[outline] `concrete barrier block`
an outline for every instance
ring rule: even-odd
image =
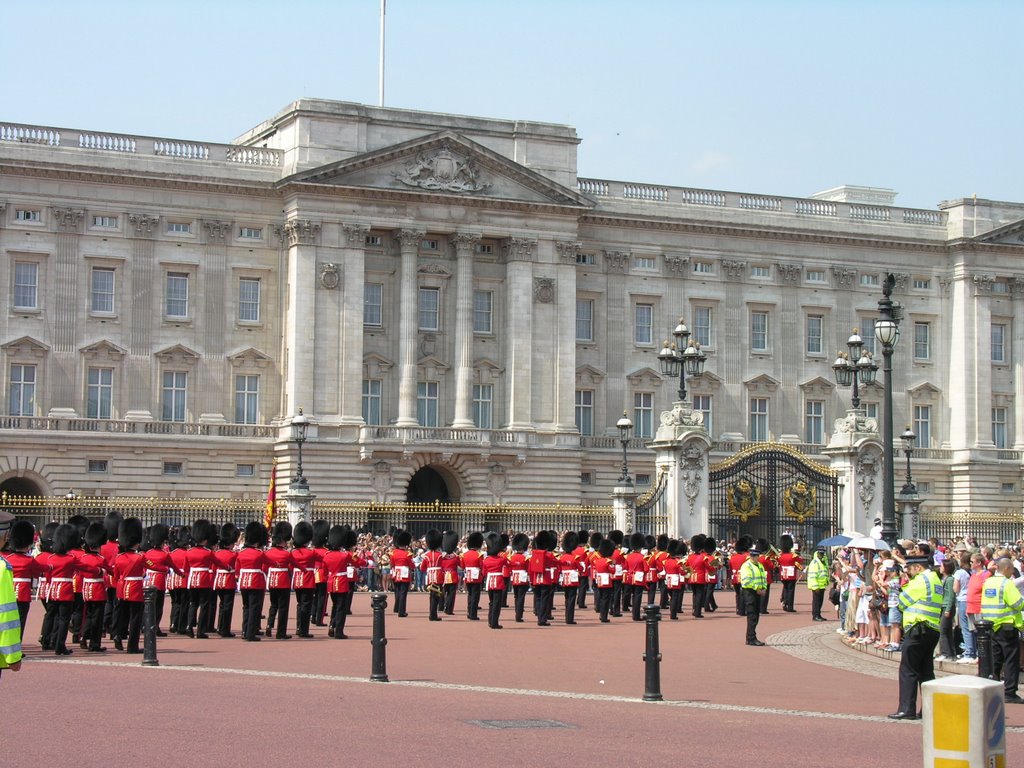
[[[973,676],[957,675],[926,682],[922,685],[923,703],[923,751],[925,768],[1006,768],[1004,694],[1003,683]]]

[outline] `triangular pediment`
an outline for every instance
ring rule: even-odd
[[[80,351],[87,360],[93,361],[100,360],[119,361],[127,354],[126,350],[106,340],[101,340],[80,349]]]
[[[364,355],[363,361],[364,375],[369,379],[378,379],[383,378],[384,374],[394,366],[394,362],[375,352]]]
[[[532,204],[584,207],[592,207],[592,203],[581,194],[452,131],[445,130],[293,175],[281,181],[278,185],[305,184],[361,188],[399,192],[511,201]]]
[[[181,344],[177,344],[157,352],[155,356],[161,363],[186,363],[190,364],[196,362],[199,358],[199,354]]]
[[[761,374],[745,381],[744,383],[749,392],[756,394],[770,394],[776,392],[780,385],[780,382],[767,374]]]
[[[907,393],[915,400],[921,401],[926,400],[934,400],[941,394],[941,390],[931,382],[925,381],[907,389]]]
[[[814,396],[828,396],[835,389],[835,385],[829,380],[819,375],[799,384],[800,389],[807,395]]]
[[[43,356],[49,351],[49,347],[45,344],[29,336],[24,336],[2,345],[3,350],[10,356],[39,357]]]
[[[978,236],[974,239],[980,242],[1013,245],[1020,245],[1024,244],[1024,218],[1015,222],[1010,223],[989,231]]]
[[[702,394],[719,390],[723,383],[723,380],[713,372],[706,371],[698,376],[691,377],[687,381],[687,385],[691,392]]]
[[[661,374],[650,367],[645,366],[634,371],[626,375],[626,379],[631,385],[648,387],[661,385],[663,378]]]
[[[580,366],[576,368],[576,383],[583,385],[595,385],[603,381],[606,376],[605,372],[588,364]]]
[[[271,357],[254,348],[250,347],[228,356],[228,359],[234,367],[240,367],[247,366],[264,368],[272,362]]]

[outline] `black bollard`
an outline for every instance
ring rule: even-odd
[[[987,679],[998,679],[998,677],[993,678],[992,635],[993,625],[991,621],[980,620],[975,623],[976,633],[976,642],[978,653],[978,676]]]
[[[645,691],[643,697],[643,701],[659,701],[663,699],[660,686],[660,668],[661,656],[659,646],[659,634],[660,608],[654,603],[645,606],[646,620],[646,650],[643,658],[645,662]]]
[[[143,655],[142,666],[159,666],[157,655],[156,601],[157,591],[154,587],[147,587],[144,591],[143,634]]]
[[[385,635],[385,612],[387,601],[387,593],[377,592],[371,597],[373,616],[373,631],[371,643],[373,648],[371,681],[389,682],[386,670],[386,654],[385,649],[387,642]]]

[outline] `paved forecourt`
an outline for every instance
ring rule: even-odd
[[[5,748],[4,766],[58,764],[70,748],[83,757],[75,766],[109,765],[109,735],[130,723],[130,749],[140,756],[160,755],[151,765],[170,765],[187,748],[190,765],[223,764],[222,744],[242,752],[256,749],[275,765],[297,765],[321,758],[337,736],[339,753],[354,759],[410,759],[410,753],[443,755],[449,765],[504,765],[510,750],[529,750],[540,765],[555,765],[577,750],[596,750],[604,759],[690,755],[702,759],[758,757],[763,765],[772,753],[786,754],[786,766],[819,765],[824,755],[858,755],[858,766],[892,765],[895,748],[901,763],[920,764],[921,724],[886,720],[896,703],[896,664],[844,648],[835,632],[836,623],[811,624],[806,590],[801,590],[797,614],[785,614],[775,605],[758,630],[768,647],[749,647],[744,644],[744,620],[734,615],[731,592],[720,593],[720,610],[698,621],[689,616],[660,622],[663,703],[643,703],[645,625],[624,617],[602,626],[591,609],[577,612],[577,626],[560,624],[559,597],[553,626],[514,622],[510,609],[503,612],[501,632],[465,618],[463,594],[458,597],[455,616],[428,623],[425,595],[411,594],[408,619],[387,612],[387,684],[369,682],[372,619],[368,594],[358,593],[343,641],[328,639],[324,628],[314,628],[315,639],[264,640],[160,638],[158,668],[142,668],[140,655],[76,653],[64,660],[37,650],[41,608],[34,604],[27,633],[28,658],[20,673],[2,675],[0,691],[18,706],[0,725],[3,744],[25,742],[12,753]],[[1024,755],[1024,712],[1007,711],[1008,755]]]

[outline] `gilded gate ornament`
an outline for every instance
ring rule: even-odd
[[[784,490],[783,497],[785,514],[794,518],[800,523],[804,523],[806,518],[814,516],[816,510],[817,492],[815,487],[809,487],[804,481],[800,480]]]
[[[727,488],[727,502],[729,514],[738,518],[745,523],[751,517],[759,515],[760,511],[760,489],[753,485],[746,479],[742,479],[733,485]]]

